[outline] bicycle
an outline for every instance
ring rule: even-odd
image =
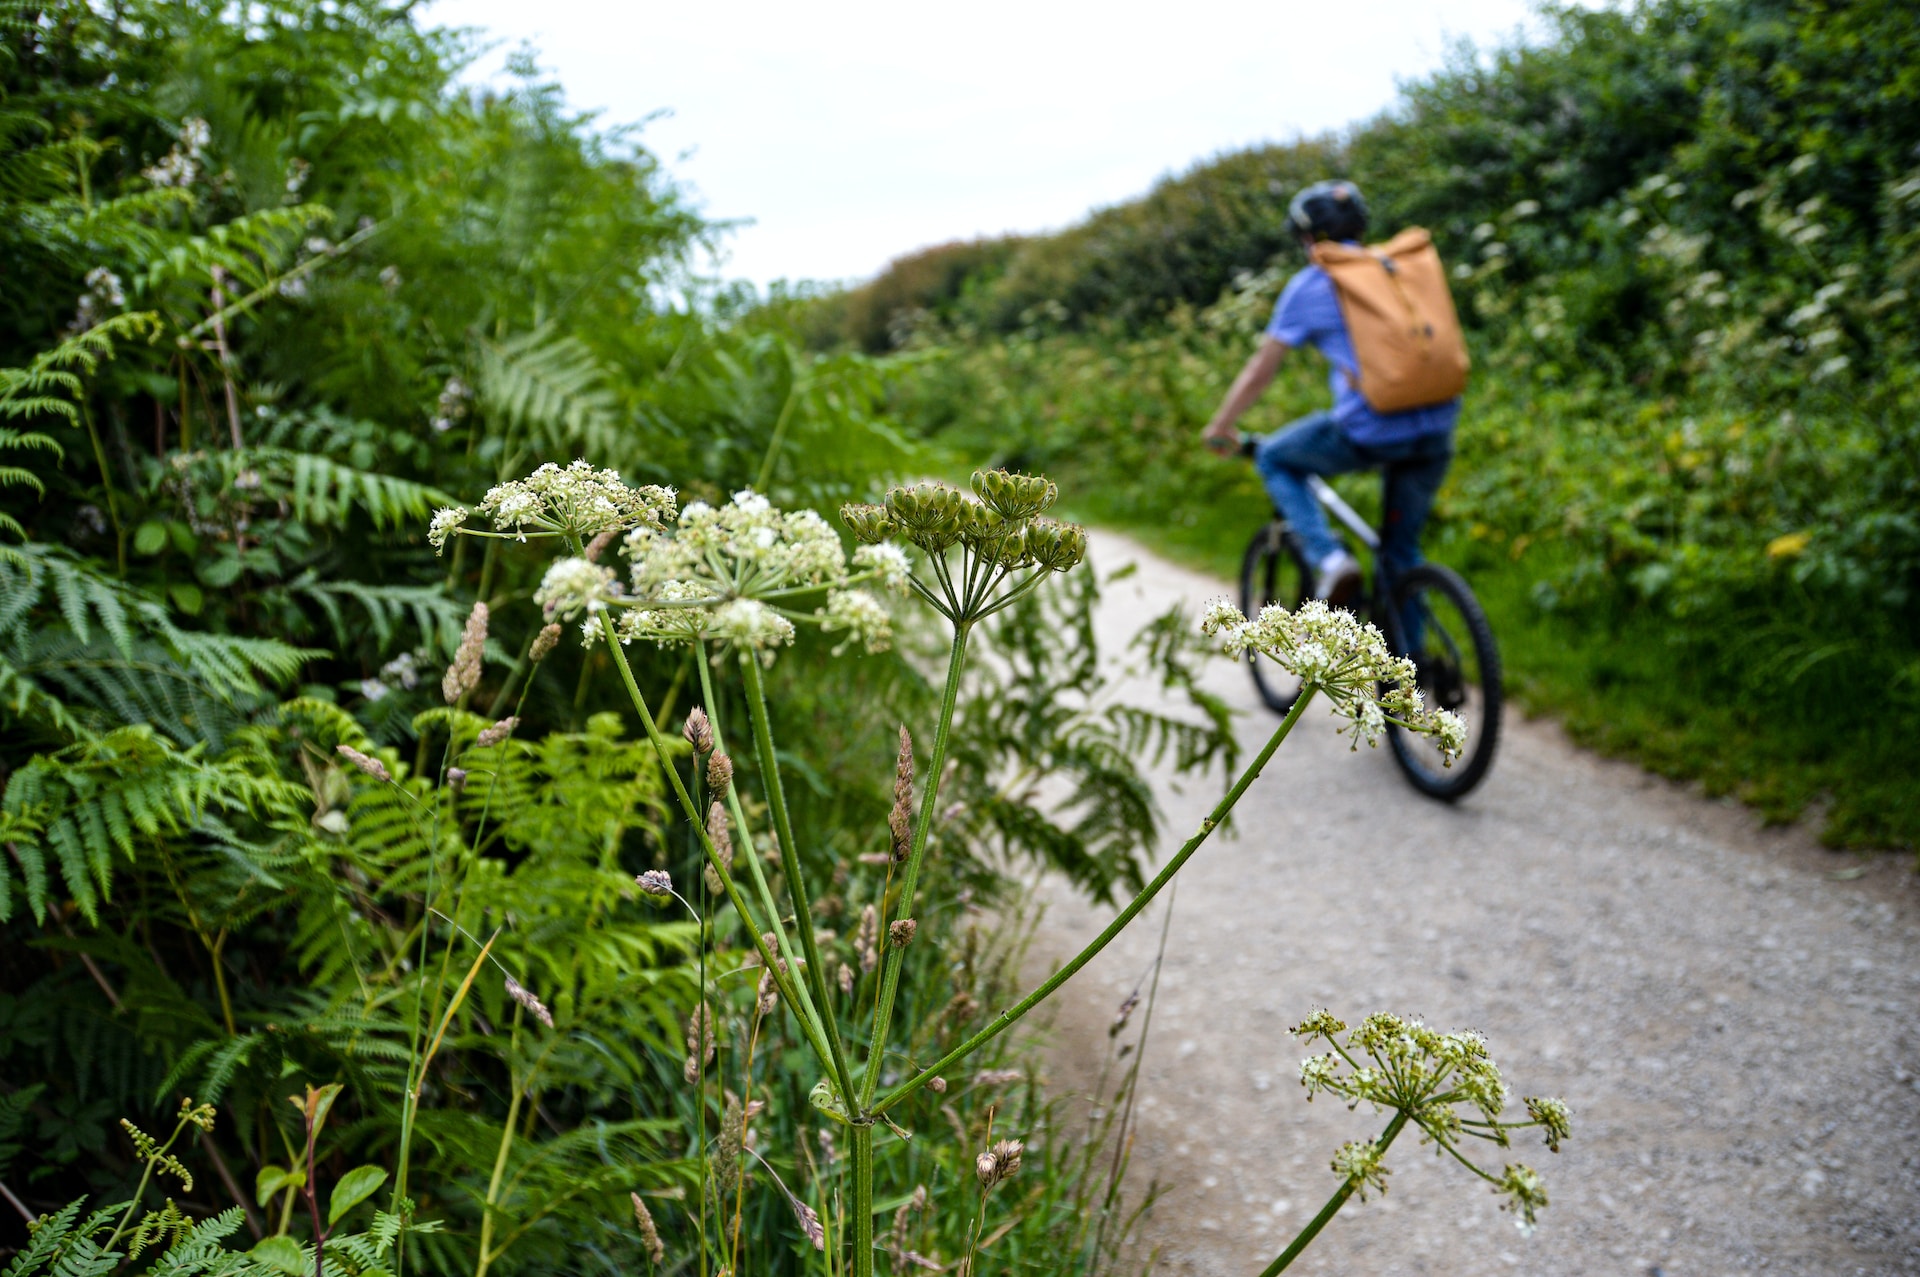
[[[1422,563],[1389,582],[1378,561],[1379,534],[1319,476],[1309,476],[1309,484],[1320,503],[1364,547],[1367,569],[1360,614],[1382,630],[1392,651],[1413,659],[1420,688],[1430,705],[1460,714],[1468,727],[1466,753],[1448,768],[1431,737],[1388,726],[1389,741],[1395,760],[1418,791],[1451,803],[1473,790],[1487,775],[1497,746],[1503,702],[1501,667],[1497,646],[1485,613],[1463,578],[1442,564]],[[1312,571],[1283,517],[1277,515],[1254,535],[1244,556],[1241,574],[1241,609],[1250,618],[1272,603],[1291,610],[1311,595]],[[1265,705],[1283,716],[1299,697],[1299,683],[1269,658],[1248,653],[1251,676]]]

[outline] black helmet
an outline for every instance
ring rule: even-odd
[[[1368,223],[1367,207],[1358,187],[1344,179],[1317,182],[1302,189],[1292,199],[1289,206],[1289,220],[1296,232],[1314,239],[1357,240],[1365,233]]]

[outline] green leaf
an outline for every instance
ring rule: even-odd
[[[305,1277],[312,1267],[300,1245],[290,1237],[276,1236],[262,1240],[253,1247],[250,1253],[251,1257],[270,1268],[287,1274],[291,1277]]]
[[[264,1207],[283,1188],[293,1191],[303,1187],[305,1182],[305,1172],[274,1165],[262,1166],[256,1177],[256,1199],[258,1204]]]
[[[134,536],[134,550],[141,555],[152,555],[158,553],[166,544],[168,540],[167,528],[161,523],[156,521],[149,521],[140,525]]]
[[[176,606],[189,615],[199,615],[204,605],[204,592],[197,586],[188,582],[178,582],[167,587],[169,594]]]
[[[329,1207],[329,1228],[335,1224],[354,1207],[377,1191],[387,1178],[387,1173],[382,1167],[363,1165],[348,1172],[339,1180],[332,1194]]]

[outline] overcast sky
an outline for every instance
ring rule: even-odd
[[[1393,101],[1396,83],[1437,68],[1454,37],[1497,42],[1534,23],[1527,0],[1346,0],[1326,5],[1218,0],[1153,5],[984,0],[965,6],[853,0],[663,4],[655,0],[432,0],[428,21],[486,29],[500,44],[471,74],[487,80],[521,42],[531,42],[574,104],[621,123],[666,110],[643,134],[709,217],[752,220],[731,235],[724,274],[754,280],[867,278],[904,251],[956,238],[1063,227],[1096,207],[1125,200],[1210,154],[1339,126],[1374,114]]]

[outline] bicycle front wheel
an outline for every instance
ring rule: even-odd
[[[1465,581],[1450,569],[1438,564],[1422,564],[1401,575],[1392,592],[1392,611],[1388,620],[1394,649],[1414,660],[1419,686],[1430,709],[1448,709],[1461,716],[1467,728],[1465,753],[1448,768],[1430,736],[1389,726],[1388,733],[1394,756],[1413,785],[1422,792],[1445,801],[1455,801],[1477,787],[1491,767],[1498,741],[1503,703],[1502,670],[1496,643],[1486,616]]]
[[[1241,611],[1251,619],[1264,607],[1275,603],[1289,610],[1296,609],[1309,592],[1311,576],[1305,560],[1281,521],[1273,520],[1255,534],[1244,555],[1241,576]],[[1267,657],[1250,651],[1245,658],[1260,698],[1275,713],[1285,715],[1301,694],[1301,681]]]

